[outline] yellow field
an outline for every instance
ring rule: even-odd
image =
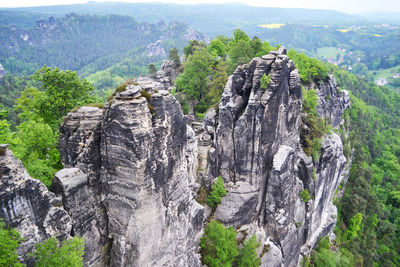
[[[378,37],[382,37],[384,35],[377,34],[373,34],[373,36]]]
[[[286,24],[260,24],[259,26],[264,28],[275,29],[279,28],[285,25]]]
[[[339,29],[338,31],[345,33],[351,31],[351,29]]]
[[[330,26],[326,25],[311,25],[314,27],[320,27],[327,28]]]

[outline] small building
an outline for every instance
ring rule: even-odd
[[[387,84],[388,83],[386,78],[382,78],[380,79],[375,82],[378,86],[382,86]]]
[[[400,78],[400,73],[395,73],[393,76],[394,79]]]

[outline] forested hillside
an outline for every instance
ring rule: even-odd
[[[102,16],[69,14],[64,17],[38,20],[28,28],[13,26],[0,26],[0,61],[8,74],[28,75],[44,65],[77,71],[83,77],[108,68],[114,65],[119,64],[102,77],[102,87],[109,85],[116,86],[115,81],[119,82],[129,77],[134,77],[146,71],[147,65],[151,62],[156,62],[164,59],[169,50],[174,47],[182,48],[189,39],[203,39],[201,35],[195,32],[182,23],[172,22],[168,24],[161,22],[157,24],[139,23],[131,17],[114,15]],[[151,53],[147,47],[158,40],[162,40],[157,50]]]

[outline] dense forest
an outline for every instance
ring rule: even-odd
[[[88,79],[100,89],[115,87],[129,77],[135,77],[146,71],[147,65],[151,62],[158,62],[165,58],[164,53],[173,47],[183,48],[189,39],[203,39],[202,35],[195,32],[182,23],[174,22],[167,24],[161,22],[157,24],[139,23],[131,17],[114,15],[104,16],[67,14],[64,18],[56,18],[51,17],[47,20],[40,19],[27,28],[21,28],[14,26],[0,26],[0,61],[8,74],[21,75],[29,75],[44,65],[76,71],[82,77],[92,76]],[[148,51],[147,46],[159,40],[162,40],[159,53]]]

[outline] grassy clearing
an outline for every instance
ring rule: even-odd
[[[336,58],[337,54],[341,54],[339,55],[344,56],[344,52],[339,49],[335,47],[322,47],[317,49],[317,53],[319,57]]]
[[[373,76],[375,80],[385,78],[392,78],[395,73],[400,73],[400,65],[396,66],[391,68],[379,70],[374,71],[370,71],[370,72]]]

